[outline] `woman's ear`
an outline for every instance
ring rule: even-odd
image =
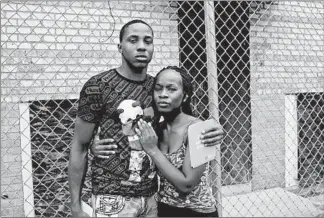
[[[185,94],[184,93],[183,102],[187,101],[188,97],[188,96],[189,95]]]

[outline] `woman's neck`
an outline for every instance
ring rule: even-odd
[[[171,112],[163,114],[163,117],[165,121],[167,128],[167,129],[171,130],[172,129],[180,126],[183,125],[183,119],[186,115],[182,112],[180,108],[176,109]]]

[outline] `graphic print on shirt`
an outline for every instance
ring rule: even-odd
[[[143,118],[144,113],[148,115],[148,112],[145,113],[144,110],[149,111],[150,108],[143,110],[139,105],[135,105],[136,101],[128,99],[127,100],[123,100],[117,108],[119,115],[120,120],[122,124],[122,131],[124,135],[128,138],[130,149],[131,149],[130,154],[130,160],[129,165],[130,175],[128,181],[124,181],[121,183],[128,184],[133,184],[133,182],[141,182],[141,178],[140,173],[142,169],[144,158],[146,155],[145,151],[143,151],[138,135],[134,131],[137,124],[140,118]],[[150,159],[150,168],[154,167],[153,163],[150,157],[146,156]],[[148,176],[152,178],[155,176],[155,172]]]

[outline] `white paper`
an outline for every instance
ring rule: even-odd
[[[190,125],[188,129],[188,136],[189,150],[191,162],[191,166],[194,168],[215,159],[216,157],[216,146],[209,146],[207,147],[202,144],[199,138],[201,136],[201,132],[217,125],[216,121],[212,119],[208,119],[210,120],[203,121]]]

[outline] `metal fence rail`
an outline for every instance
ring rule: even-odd
[[[211,169],[211,181],[223,216],[317,216],[324,211],[324,43],[324,3],[320,1],[176,1],[81,1],[1,1],[1,8],[1,202],[1,217],[19,216],[64,217],[71,215],[68,205],[70,199],[67,180],[67,165],[76,114],[77,101],[80,89],[87,79],[100,72],[118,66],[121,60],[117,47],[119,31],[124,23],[135,18],[142,19],[150,24],[154,31],[155,52],[148,71],[153,75],[167,65],[178,65],[188,70],[194,79],[195,93],[192,105],[197,116],[203,119],[218,118],[226,134],[220,150],[220,156]],[[83,194],[83,200],[89,200],[91,187],[89,170]]]

